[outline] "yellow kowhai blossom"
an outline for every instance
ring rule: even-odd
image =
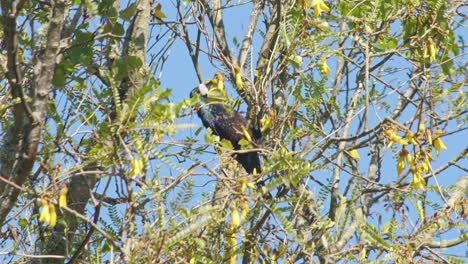
[[[230,215],[231,219],[230,226],[230,230],[234,232],[240,225],[240,219],[239,214],[236,207],[234,201],[230,206],[231,213]]]
[[[433,145],[433,141],[431,132],[430,130],[426,130],[426,136],[427,142],[431,145]]]
[[[414,159],[412,158],[410,154],[407,150],[403,149],[402,152],[403,152],[402,154],[404,157],[406,161],[409,166],[412,166],[413,164]]]
[[[274,250],[272,255],[271,258],[271,263],[276,263],[276,262],[278,255],[278,251],[276,250]]]
[[[447,148],[440,138],[443,133],[443,131],[439,129],[435,133],[435,139],[433,141],[433,145],[435,149],[437,157],[438,155],[439,157],[440,151],[441,149],[446,150],[447,150]]]
[[[60,208],[66,207],[67,205],[67,197],[68,189],[66,186],[62,188],[59,193],[59,200],[58,204]]]
[[[404,146],[407,145],[408,145],[408,141],[404,139],[396,134],[396,130],[391,128],[389,129],[384,130],[384,134],[387,136],[390,141],[390,142],[388,146],[390,148],[394,141],[395,142],[399,143]]]
[[[428,47],[429,55],[429,62],[433,63],[432,62],[436,59],[437,52],[437,48],[434,42],[433,42],[432,38],[429,38],[427,43]]]
[[[330,9],[323,0],[313,0],[311,5],[314,9],[314,14],[317,18],[323,12],[327,12],[327,14],[330,10]]]
[[[161,11],[162,7],[162,6],[163,5],[159,4],[155,7],[154,12],[154,16],[159,20],[164,19],[162,18],[167,18],[167,16]]]
[[[401,151],[397,162],[397,175],[399,176],[401,173],[405,168],[405,158],[401,153]]]
[[[233,264],[237,262],[237,257],[234,253],[237,247],[237,240],[235,234],[240,224],[241,219],[240,219],[236,206],[234,202],[232,202],[229,207],[230,207],[231,213],[230,217],[231,219],[229,226],[229,228],[226,233],[227,244],[226,249],[226,263],[231,263]]]
[[[38,198],[37,202],[38,201],[40,205],[42,210],[39,217],[39,221],[41,222],[45,222],[51,228],[55,226],[57,221],[57,215],[55,209],[55,205],[42,198]]]
[[[227,244],[228,244],[226,247],[226,263],[230,264],[234,264],[237,263],[237,257],[234,253],[237,247],[237,240],[234,232],[228,231],[227,235],[226,233]]]
[[[263,253],[265,256],[269,256],[270,254],[270,246],[269,248],[268,244],[265,243],[263,249]],[[262,264],[265,263],[264,261]]]
[[[421,152],[422,154],[421,150],[417,150],[415,153],[414,160],[416,164],[420,159],[421,157]]]
[[[330,69],[326,62],[326,56],[322,56],[320,60],[319,67],[320,67],[320,71],[322,74],[326,74],[330,73],[331,70]]]
[[[417,168],[418,170],[421,174],[424,173],[428,173],[429,171],[430,165],[429,167],[429,162],[427,158],[424,158],[422,162],[421,161],[421,165],[420,163]]]
[[[420,144],[417,138],[416,139],[416,135],[408,131],[408,132],[405,133],[405,136],[409,143],[410,143],[416,146],[419,146]]]
[[[403,147],[399,154],[399,157],[397,163],[397,174],[400,175],[401,173],[405,168],[405,161],[411,168],[414,164],[413,163],[413,159],[408,151],[404,148]]]
[[[50,217],[49,204],[46,200],[42,198],[38,198],[37,201],[38,201],[40,205],[42,210],[39,217],[39,222],[44,222],[48,224],[50,221]]]
[[[286,249],[284,244],[282,243],[280,243],[278,247],[278,257],[281,257],[279,258],[283,257],[286,252]]]
[[[246,184],[247,187],[253,189],[257,188],[256,187],[251,181],[247,181]],[[254,170],[256,170],[255,167]]]
[[[422,133],[423,132],[425,128],[425,124],[427,121],[427,119],[422,119],[419,124],[418,127],[418,133]]]
[[[142,171],[143,167],[143,161],[140,159],[132,156],[131,167],[129,174],[131,177],[140,175]]]
[[[248,203],[248,201],[246,200],[243,200],[240,202],[241,214],[240,220],[242,221],[245,220],[250,209]]]
[[[54,204],[49,204],[48,209],[49,207],[49,210],[50,218],[48,223],[49,227],[53,228],[56,225],[57,221],[57,216]]]
[[[421,190],[425,191],[426,189],[426,184],[424,179],[421,174],[419,169],[417,168],[412,168],[411,171],[413,175],[413,178],[411,183],[411,187],[416,190]]]
[[[244,177],[240,179],[241,186],[240,190],[243,194],[244,193],[246,188],[249,187],[247,188],[255,189],[255,185],[250,181],[246,178]],[[254,167],[255,173],[256,171]]]
[[[327,64],[325,60],[321,65],[320,63],[320,71],[322,74],[326,74],[330,73],[331,70]]]
[[[224,91],[224,86],[223,75],[220,73],[216,73],[214,79],[216,79],[216,88],[222,91]]]
[[[276,116],[275,110],[274,112],[272,109],[266,118],[262,118],[260,121],[261,127],[261,132],[264,132],[270,129],[271,128],[273,123]]]
[[[252,142],[252,139],[249,133],[245,127],[243,126],[241,126],[241,128],[246,140],[250,142]]]
[[[307,12],[308,8],[309,10],[310,5],[310,1],[308,0],[297,0],[296,3],[297,6],[303,10]]]
[[[360,161],[360,156],[356,149],[352,149],[354,150],[349,151],[349,154],[354,160],[359,161]]]
[[[235,66],[234,68],[235,82],[236,86],[239,90],[243,89],[243,83],[241,73],[240,67],[239,66]]]

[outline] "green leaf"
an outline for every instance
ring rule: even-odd
[[[195,135],[198,136],[201,132],[203,129],[203,127],[198,128],[195,132]]]
[[[59,66],[56,69],[54,76],[52,80],[52,84],[57,87],[64,87],[66,84],[66,79],[67,81],[66,75],[67,77],[67,72],[63,67]]]
[[[120,80],[128,76],[128,66],[124,59],[120,58],[119,58],[116,64],[116,73],[114,77],[117,79],[115,80]]]
[[[125,30],[123,25],[120,23],[116,23],[113,28],[112,31],[113,34],[119,36],[123,36],[125,34]]]
[[[120,12],[120,16],[123,20],[128,21],[130,21],[135,14],[137,9],[137,5],[138,4],[134,3],[130,5],[125,9]]]
[[[293,67],[298,68],[300,68],[302,65],[302,57],[298,55],[291,55],[288,59]]]
[[[80,45],[81,48],[82,46],[82,44],[91,41],[93,38],[93,34],[89,32],[77,31],[75,32],[76,36],[74,42],[76,44]]]
[[[227,149],[232,150],[233,150],[233,146],[231,142],[228,140],[224,139],[220,141],[221,146],[222,146]]]
[[[242,139],[237,143],[242,147],[244,147],[249,145],[250,144],[248,140],[244,139]]]
[[[126,60],[127,64],[128,70],[133,70],[141,68],[143,66],[143,62],[142,61],[139,57],[135,56],[128,56]]]
[[[26,219],[22,218],[20,220],[19,218],[18,224],[21,228],[25,228],[26,227],[28,223]]]
[[[167,17],[161,10],[162,8],[161,4],[157,4],[157,6],[155,8],[154,12],[154,16],[158,19],[168,18]]]
[[[219,102],[223,103],[229,101],[229,98],[226,92],[226,91],[218,89],[219,88],[213,88],[208,91],[208,95],[207,96],[210,103],[215,102]]]

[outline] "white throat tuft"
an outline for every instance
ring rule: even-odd
[[[202,83],[198,86],[199,92],[202,96],[206,96],[208,92],[208,87],[203,83]]]

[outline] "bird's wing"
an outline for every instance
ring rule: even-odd
[[[247,130],[251,135],[251,131],[248,130],[248,126],[247,122],[239,113],[232,111],[226,110],[223,106],[219,105],[214,105],[212,111],[214,119],[211,128],[220,138],[229,140],[232,144],[235,149],[239,149],[239,145],[238,143],[240,140],[245,138],[243,128]]]

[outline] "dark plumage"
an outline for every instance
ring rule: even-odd
[[[247,120],[237,112],[232,110],[227,110],[222,103],[208,103],[207,93],[208,89],[205,84],[200,84],[200,86],[193,89],[189,97],[193,97],[197,92],[200,96],[200,103],[196,108],[198,116],[201,119],[204,126],[211,129],[215,135],[219,136],[221,139],[225,139],[230,141],[235,150],[240,150],[239,141],[245,138],[242,127],[247,130],[253,140],[260,138],[261,133],[249,127]],[[261,172],[260,160],[257,152],[250,152],[246,153],[238,153],[234,154],[235,159],[243,166],[247,173],[252,174],[255,168],[257,173]]]

